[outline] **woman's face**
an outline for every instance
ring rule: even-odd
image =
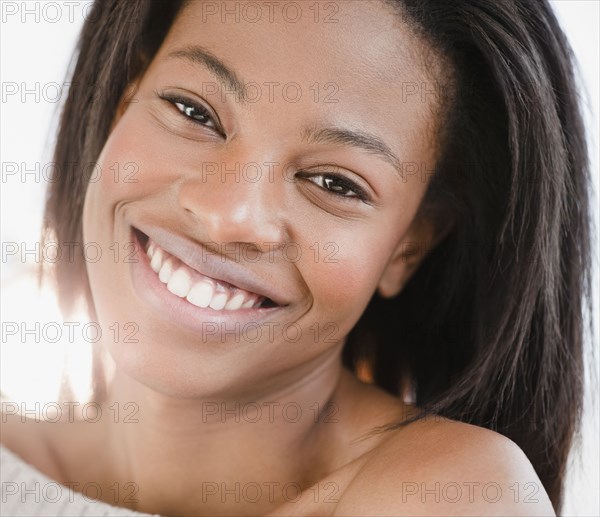
[[[400,252],[425,239],[414,219],[435,162],[434,132],[439,89],[424,72],[419,45],[399,18],[384,6],[371,2],[317,2],[289,4],[192,2],[179,15],[154,59],[130,96],[123,101],[111,133],[98,160],[100,179],[89,183],[84,209],[84,241],[102,249],[101,260],[86,263],[94,302],[108,348],[118,367],[144,384],[165,393],[187,396],[259,391],[313,371],[340,350],[344,338],[357,321],[376,290],[389,295],[397,291],[409,269]],[[152,242],[153,257],[152,262],[145,251]],[[131,241],[140,251],[131,255]]]

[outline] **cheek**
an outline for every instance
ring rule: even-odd
[[[387,202],[385,208],[379,209],[368,218],[358,221],[340,223],[327,219],[320,224],[305,222],[304,227],[314,229],[304,233],[305,247],[309,248],[305,260],[300,267],[302,274],[310,288],[314,302],[313,311],[322,322],[336,322],[340,337],[349,332],[361,316],[376,290],[380,280],[399,244],[405,240],[419,204],[421,184],[408,186],[404,190],[396,194],[397,202]]]
[[[132,313],[132,303],[125,293],[132,292],[129,270],[132,261],[137,261],[137,253],[126,226],[122,224],[122,214],[129,204],[148,196],[158,189],[157,175],[146,166],[159,161],[160,151],[149,145],[143,124],[136,124],[128,110],[111,133],[95,164],[86,193],[83,210],[83,243],[86,259],[86,268],[95,308],[103,328],[117,324],[122,330],[125,325],[138,321],[138,315]]]
[[[376,230],[376,225],[371,221],[349,231],[338,233],[335,238],[314,240],[323,244],[313,244],[308,251],[308,259],[302,265],[302,274],[310,288],[314,302],[313,310],[323,324],[334,322],[341,336],[349,332],[364,311],[374,292],[384,267],[391,252],[389,244],[393,235],[388,235]]]
[[[119,230],[115,223],[115,217],[119,211],[129,203],[142,199],[150,199],[164,193],[166,185],[172,184],[176,180],[177,168],[168,164],[180,164],[181,157],[168,155],[168,146],[161,144],[161,139],[156,137],[154,128],[144,120],[136,105],[132,105],[115,126],[95,164],[94,173],[87,190],[83,214],[83,224],[84,238],[85,242],[97,242],[105,246],[125,246],[129,236],[114,235],[114,230]],[[127,240],[117,242],[115,238]]]
[[[144,170],[140,158],[144,154],[143,150],[138,150],[138,137],[134,136],[136,132],[128,132],[125,124],[121,122],[115,128],[108,139],[98,158],[95,168],[96,173],[89,183],[84,204],[84,234],[88,235],[102,228],[107,229],[107,216],[112,219],[115,207],[123,200],[134,198],[140,190],[144,188],[147,182],[142,178]]]

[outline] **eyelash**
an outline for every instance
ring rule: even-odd
[[[176,95],[172,95],[158,94],[159,97],[173,105],[186,120],[188,122],[217,132],[222,135],[219,126],[210,113],[205,107],[190,100],[184,97]],[[196,116],[203,117],[212,123],[212,126],[209,125],[196,119],[190,115],[190,108],[198,112]]]
[[[330,195],[350,201],[354,200],[358,200],[369,203],[369,197],[365,190],[355,183],[344,176],[334,173],[329,172],[317,174],[303,173],[299,176],[303,177],[316,184]],[[323,184],[327,183],[327,179],[334,179],[343,189],[348,190],[354,193],[354,195],[341,194],[338,192],[329,189],[316,183],[313,178],[323,177]]]
[[[355,183],[344,176],[330,172],[318,174],[312,174],[303,172],[300,176],[316,184],[327,193],[333,196],[349,201],[358,199],[363,202],[369,203],[369,197],[365,190]],[[223,135],[214,119],[205,107],[179,95],[168,95],[156,93],[160,98],[170,103],[177,109],[181,116],[185,118],[187,122],[215,131]],[[319,177],[323,178],[323,184],[327,184],[327,179],[334,179],[343,189],[353,192],[354,195],[343,194],[327,188],[312,180]],[[212,127],[201,122],[190,116],[190,109],[196,110],[200,116],[209,119],[213,125]]]

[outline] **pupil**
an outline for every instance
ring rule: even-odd
[[[343,187],[340,185],[335,185],[335,179],[333,178],[327,178],[325,181],[327,188],[339,192],[343,190]]]

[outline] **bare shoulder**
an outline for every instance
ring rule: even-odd
[[[513,441],[498,433],[476,426],[442,418],[432,418],[411,424],[404,429],[397,431],[380,445],[356,475],[341,496],[334,514],[339,516],[412,515],[454,515],[555,516],[554,509],[532,465],[524,453]]]
[[[57,479],[62,475],[64,451],[61,451],[61,447],[75,448],[81,440],[77,437],[83,435],[87,437],[91,436],[92,432],[82,433],[82,424],[42,419],[40,415],[28,414],[15,410],[12,403],[7,403],[2,406],[0,442],[4,447],[41,472],[51,478]]]
[[[11,410],[11,406],[3,404],[3,410],[1,414],[1,426],[0,441],[3,446],[30,464],[44,466],[50,464],[49,450],[48,445],[48,426],[42,421],[26,417],[21,414]]]

